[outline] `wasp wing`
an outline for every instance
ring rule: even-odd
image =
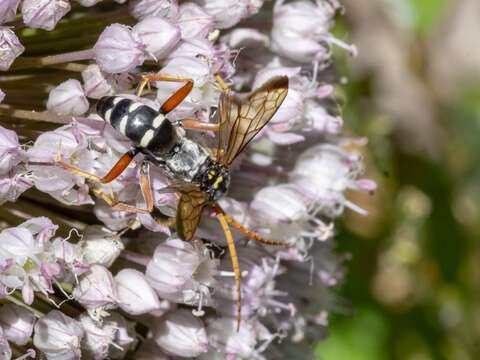
[[[271,119],[281,105],[288,93],[288,77],[283,76],[272,79],[249,95],[246,99],[242,101],[229,92],[225,92],[221,94],[219,106],[219,126],[217,159],[222,163],[226,165],[230,165],[236,157]]]
[[[192,190],[183,191],[179,201],[177,212],[177,231],[181,239],[188,241],[192,239],[200,220],[203,208],[207,203],[207,194],[197,188]]]

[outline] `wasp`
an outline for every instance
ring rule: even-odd
[[[235,221],[223,211],[217,202],[228,190],[230,179],[229,167],[236,158],[271,119],[282,104],[288,92],[288,77],[284,76],[275,77],[262,86],[243,98],[229,90],[221,78],[216,77],[221,89],[218,110],[218,122],[214,124],[201,122],[195,119],[183,119],[180,124],[175,124],[168,120],[166,115],[177,107],[188,95],[193,87],[193,79],[161,74],[144,74],[137,90],[137,95],[141,96],[143,89],[153,81],[168,81],[185,83],[164,102],[158,111],[140,102],[120,96],[109,96],[101,98],[96,105],[97,113],[114,128],[131,140],[134,145],[131,150],[124,154],[107,174],[102,177],[84,171],[65,162],[60,158],[56,160],[56,164],[71,172],[81,175],[94,182],[106,184],[117,178],[128,166],[137,154],[142,153],[144,157],[140,170],[140,186],[146,205],[145,209],[119,202],[100,193],[106,202],[116,210],[140,213],[152,213],[154,206],[149,174],[150,164],[160,167],[173,182],[167,191],[177,191],[180,195],[176,218],[176,229],[179,237],[186,241],[191,240],[200,221],[203,209],[207,206],[213,208],[225,234],[235,276],[237,300],[237,330],[240,325],[241,301],[241,274],[232,234],[229,225],[234,227],[252,239],[271,245],[286,245],[282,242],[266,239]],[[182,135],[177,126],[198,131],[216,131],[217,146],[213,151]]]

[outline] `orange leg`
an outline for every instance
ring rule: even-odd
[[[224,213],[225,220],[226,220],[228,224],[232,226],[241,232],[249,238],[261,243],[268,245],[281,246],[285,247],[289,247],[290,245],[285,242],[280,241],[276,240],[266,239],[262,237],[262,236],[255,232],[250,230],[234,220],[233,218],[228,215],[229,214]]]
[[[237,323],[237,333],[240,329],[241,315],[241,275],[238,258],[232,234],[229,228],[228,223],[226,219],[224,211],[218,205],[214,205],[214,209],[216,213],[217,218],[221,225],[225,235],[230,254],[233,269],[235,278],[235,285],[237,297],[237,311],[236,315]]]
[[[175,109],[188,95],[191,91],[193,87],[193,79],[187,78],[172,75],[151,73],[142,75],[142,79],[137,89],[137,96],[141,96],[143,89],[153,81],[180,82],[185,82],[185,84],[166,100],[161,107],[160,110],[164,115]]]
[[[70,164],[65,163],[62,159],[60,151],[58,153],[55,160],[55,164],[70,172],[84,177],[92,181],[105,184],[110,182],[114,180],[123,173],[123,172],[128,166],[136,155],[138,154],[138,150],[133,149],[123,155],[106,175],[102,177],[92,174]]]
[[[124,211],[133,213],[137,213],[148,214],[152,212],[154,208],[154,204],[150,181],[149,166],[149,162],[143,161],[140,176],[140,185],[141,191],[146,203],[146,208],[140,208],[121,202],[119,202],[114,194],[107,194],[99,189],[94,190],[95,194],[99,196],[110,206],[115,210],[120,211]]]
[[[186,129],[197,131],[212,131],[217,132],[219,129],[219,124],[217,123],[209,123],[200,121],[196,119],[191,118],[181,119],[181,125]]]

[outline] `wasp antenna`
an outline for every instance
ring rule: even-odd
[[[226,238],[227,244],[229,249],[231,260],[235,278],[236,291],[237,295],[237,312],[236,316],[237,322],[237,333],[240,329],[241,315],[241,274],[237,254],[233,237],[227,221],[225,212],[217,205],[215,205],[214,208],[216,212],[217,219],[218,219],[221,225]]]

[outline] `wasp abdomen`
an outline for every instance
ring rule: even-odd
[[[160,112],[156,111],[150,107],[138,102],[118,96],[108,96],[100,99],[97,104],[97,112],[103,119],[111,124],[114,128],[134,142],[138,146],[157,153],[163,153],[169,151],[173,145],[177,143],[177,134],[171,122]]]

